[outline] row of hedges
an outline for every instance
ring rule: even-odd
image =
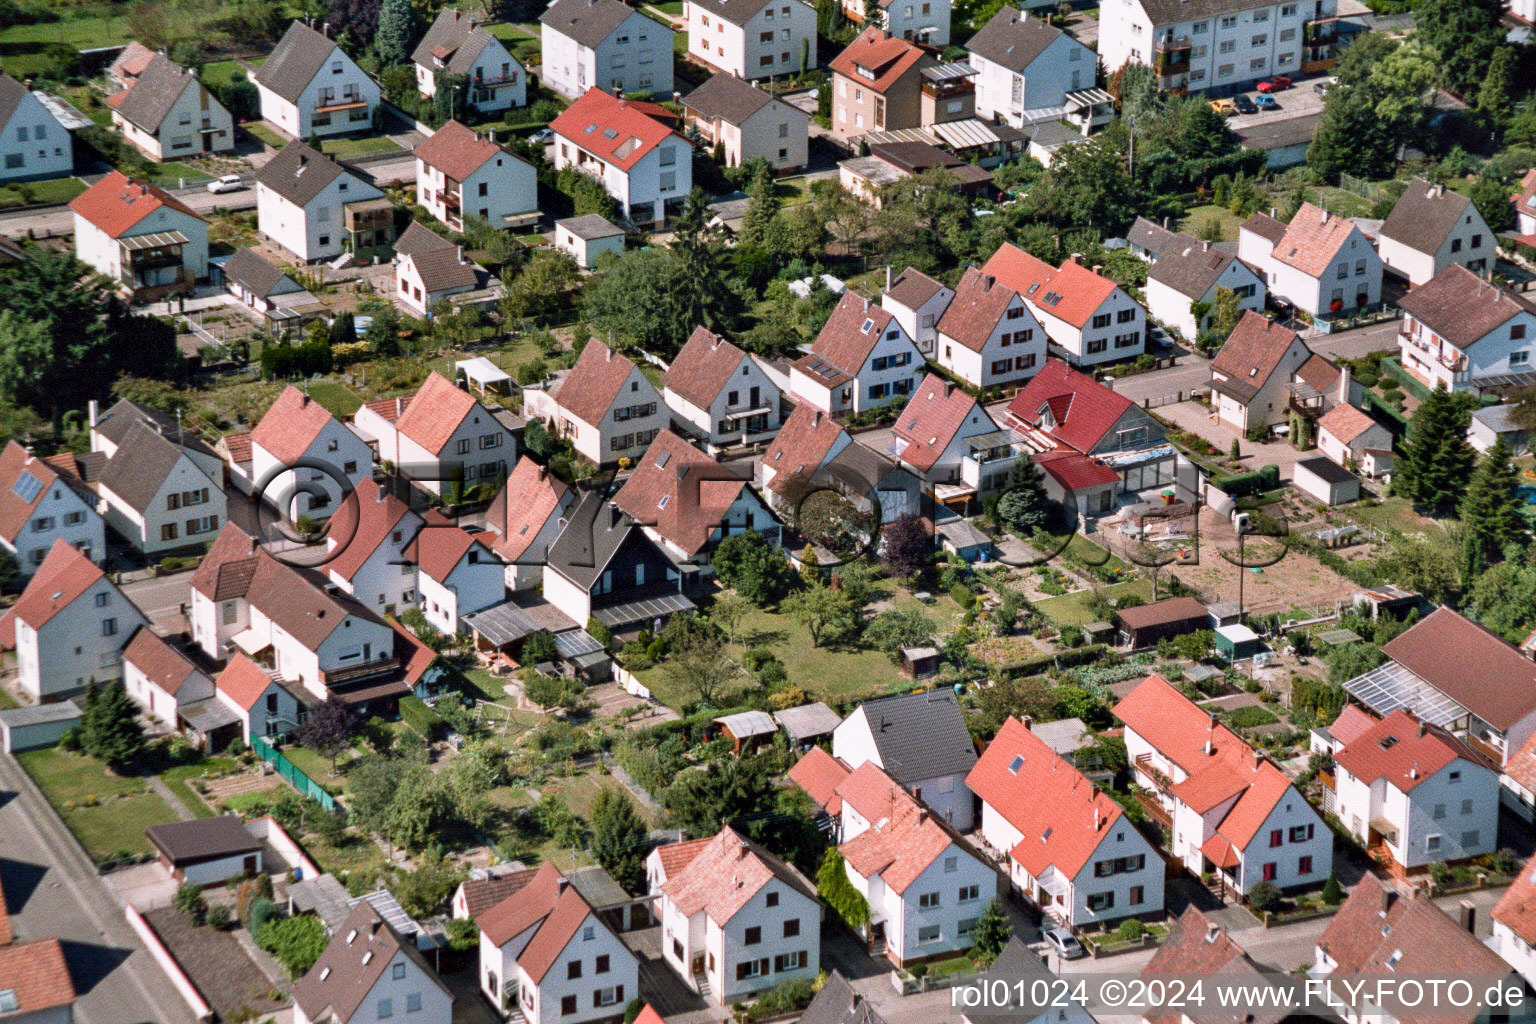
[[[1214,486],[1229,496],[1234,498],[1247,496],[1275,489],[1279,486],[1279,468],[1272,464],[1261,467],[1256,471],[1217,477],[1213,482]]]
[[[426,739],[433,740],[442,729],[444,722],[437,712],[418,697],[410,696],[401,699],[398,703],[400,717],[405,723]]]
[[[1064,649],[1056,653],[1008,663],[999,667],[997,671],[1001,676],[1014,677],[1033,675],[1055,668],[1070,668],[1095,662],[1112,652],[1106,644],[1090,644],[1081,647]]]
[[[1380,362],[1380,369],[1382,373],[1394,380],[1401,389],[1421,401],[1427,400],[1429,396],[1429,391],[1426,387],[1403,368],[1398,357],[1385,357]]]

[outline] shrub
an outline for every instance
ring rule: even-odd
[[[254,936],[265,924],[274,919],[281,917],[281,913],[271,900],[259,896],[251,900],[249,908],[249,914],[246,924],[247,930]]]
[[[950,589],[950,596],[962,609],[969,609],[976,603],[976,596],[964,583],[956,583]]]
[[[177,888],[174,898],[174,906],[191,920],[194,925],[202,925],[206,919],[208,909],[200,888],[195,883],[185,882]]]
[[[606,649],[612,645],[612,634],[606,625],[594,617],[587,624],[586,632]]]
[[[1252,909],[1261,913],[1268,912],[1278,908],[1283,897],[1281,891],[1274,883],[1260,880],[1251,887],[1248,894],[1249,903]]]
[[[1146,925],[1138,918],[1126,918],[1119,926],[1116,933],[1118,938],[1123,941],[1130,942],[1140,940],[1147,932]]]
[[[1336,906],[1343,902],[1344,893],[1336,875],[1331,872],[1321,892],[1321,898],[1324,903],[1330,906]]]
[[[476,950],[479,945],[479,929],[473,921],[465,919],[456,919],[449,921],[446,929],[449,937],[449,948],[457,952],[466,952]]]
[[[780,983],[762,995],[752,1006],[748,1014],[749,1020],[758,1020],[794,1012],[802,1009],[809,1004],[815,993],[812,979],[798,979]]]
[[[206,921],[208,925],[218,930],[225,930],[231,926],[233,919],[233,914],[228,904],[218,904],[208,909]]]
[[[919,962],[913,965],[908,969],[908,973],[915,979],[921,979],[927,975],[928,971],[928,964]]]
[[[424,738],[431,741],[440,730],[443,724],[441,717],[419,697],[407,696],[399,700],[399,711],[401,719]]]
[[[301,915],[295,917],[267,921],[253,936],[258,945],[272,954],[289,972],[291,977],[297,978],[308,972],[323,952],[328,941],[328,936],[324,925],[318,918],[311,915]]]

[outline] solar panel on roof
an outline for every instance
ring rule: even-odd
[[[29,503],[35,499],[42,489],[42,482],[29,472],[23,471],[12,486],[13,493],[23,501]]]

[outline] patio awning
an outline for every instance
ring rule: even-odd
[[[156,232],[132,236],[120,239],[120,246],[129,251],[137,251],[160,248],[175,245],[186,245],[189,241],[188,237],[178,230],[167,232]]]
[[[179,717],[190,727],[198,732],[207,734],[224,727],[239,724],[240,720],[230,708],[217,698],[209,698],[183,705],[178,710]]]
[[[521,608],[509,602],[466,615],[465,622],[475,634],[499,649],[519,642],[540,630],[539,624]]]
[[[1343,684],[1347,692],[1363,703],[1375,714],[1384,717],[1399,709],[1407,710],[1420,720],[1434,726],[1447,727],[1470,714],[1466,708],[1397,662],[1390,661]]]
[[[685,595],[678,593],[627,602],[593,610],[592,615],[611,629],[618,629],[622,627],[695,609],[695,604]]]

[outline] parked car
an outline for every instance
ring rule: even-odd
[[[1059,927],[1053,927],[1045,930],[1043,936],[1045,941],[1058,955],[1062,960],[1069,960],[1081,958],[1087,955],[1086,950],[1080,941],[1067,929]]]
[[[1274,97],[1268,94],[1260,94],[1255,98],[1254,102],[1258,110],[1275,110],[1280,109],[1280,106]]]
[[[1238,112],[1234,103],[1231,99],[1209,100],[1209,106],[1213,111],[1222,116],[1231,116]]]
[[[1330,77],[1313,84],[1313,91],[1319,95],[1325,96],[1336,81],[1335,77]]]
[[[546,127],[533,132],[528,138],[528,142],[539,144],[551,142],[555,136],[552,128]]]
[[[1264,93],[1278,92],[1291,87],[1293,83],[1292,79],[1282,74],[1259,82],[1256,88],[1259,92]]]
[[[207,190],[211,193],[220,194],[238,191],[246,187],[238,174],[227,174],[217,178],[207,185]]]
[[[1258,109],[1253,99],[1249,98],[1246,94],[1240,94],[1233,98],[1233,102],[1238,112],[1244,114],[1249,114],[1256,113]]]

